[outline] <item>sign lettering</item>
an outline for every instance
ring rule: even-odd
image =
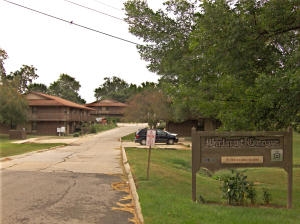
[[[275,147],[279,147],[280,145],[280,139],[278,138],[273,138],[253,137],[207,137],[205,141],[205,147],[210,148],[221,148],[225,147],[232,148],[250,148],[257,147],[255,148]]]

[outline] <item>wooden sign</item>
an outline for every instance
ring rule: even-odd
[[[202,166],[212,171],[228,168],[251,167],[279,167],[285,169],[288,174],[288,200],[287,207],[291,209],[292,199],[292,129],[290,129],[286,132],[218,132],[196,131],[193,127],[192,132],[192,199],[196,201],[196,174]]]

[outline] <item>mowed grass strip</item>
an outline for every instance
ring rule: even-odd
[[[222,197],[222,193],[220,188],[222,184],[218,179],[218,177],[230,171],[226,170],[222,170],[210,175],[202,171],[197,176],[197,199],[200,195],[205,199],[206,203],[194,203],[191,199],[192,194],[191,177],[191,151],[177,150],[153,149],[151,156],[150,177],[147,181],[147,169],[148,149],[126,148],[127,157],[135,179],[144,218],[146,224],[172,224],[176,223],[197,224],[217,224],[222,223],[235,224],[260,224],[289,223],[293,224],[299,222],[300,218],[300,170],[299,166],[300,148],[300,135],[295,133],[294,137],[293,204],[293,209],[286,209],[287,199],[287,174],[283,169],[277,168],[256,168],[242,169],[248,177],[248,181],[254,181],[257,192],[257,201],[255,206],[228,206],[226,202]],[[271,205],[267,206],[264,204],[262,188],[267,188],[271,194]]]
[[[6,135],[0,135],[0,158],[2,157],[6,157],[16,155],[25,153],[33,151],[39,151],[37,150],[47,149],[58,146],[67,145],[64,143],[25,143],[21,144],[13,143],[13,141],[8,139],[8,136]]]

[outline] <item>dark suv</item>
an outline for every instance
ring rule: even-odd
[[[178,142],[177,134],[169,133],[169,132],[158,129],[156,129],[156,134],[155,143],[160,143],[173,144]],[[136,143],[140,143],[142,145],[146,145],[146,140],[147,130],[149,129],[145,128],[143,129],[141,129],[136,132],[135,141]]]

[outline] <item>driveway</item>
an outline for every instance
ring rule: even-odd
[[[79,223],[132,223],[130,220],[135,218],[133,210],[133,204],[128,192],[128,186],[127,181],[123,174],[123,168],[121,164],[120,137],[135,131],[140,127],[135,125],[121,127],[91,136],[77,139],[68,146],[46,151],[26,154],[18,156],[11,157],[11,160],[6,160],[1,162],[1,185],[0,187],[2,203],[0,205],[1,223],[10,224],[24,223],[37,224],[70,223],[74,224]]]

